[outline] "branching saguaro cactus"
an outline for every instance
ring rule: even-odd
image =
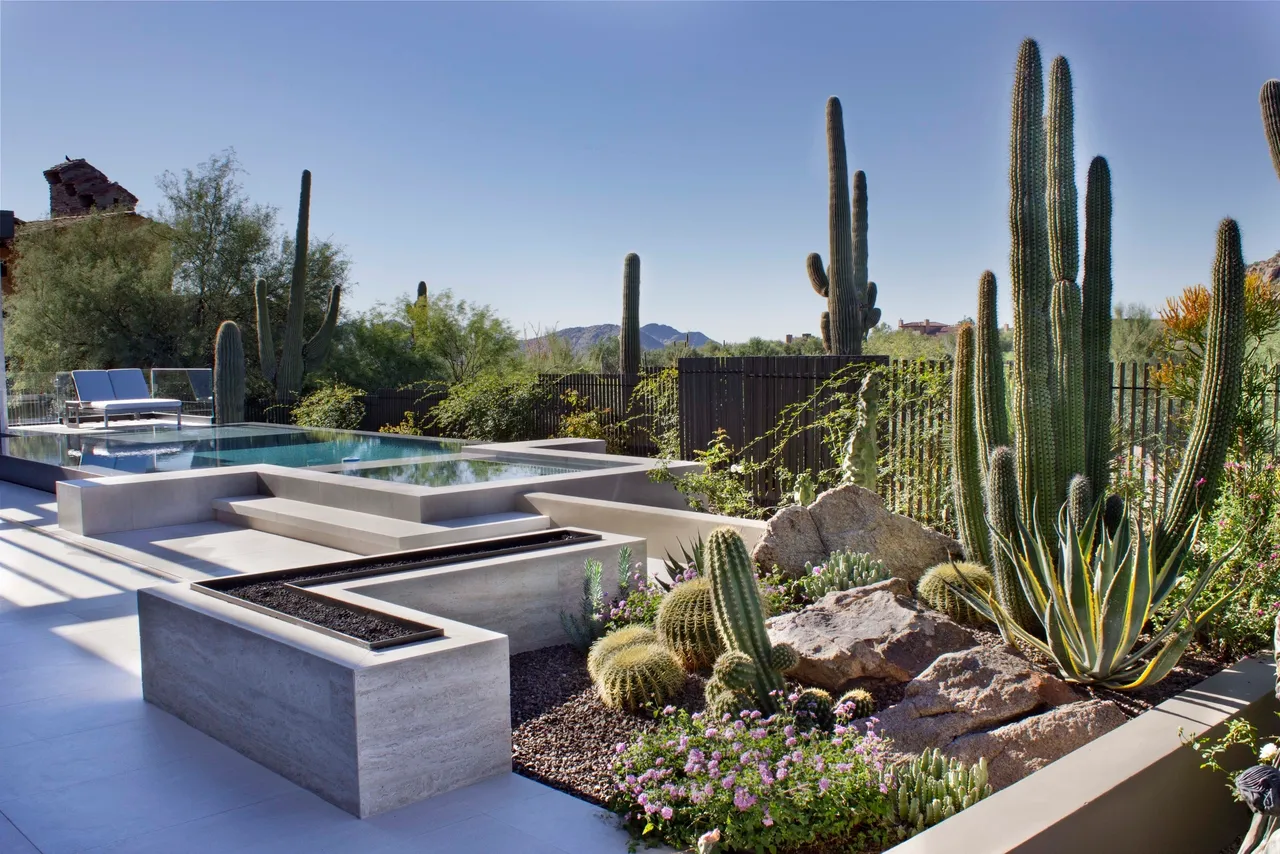
[[[312,338],[304,342],[303,326],[305,309],[311,176],[309,169],[302,172],[294,261],[281,351],[277,360],[271,326],[266,280],[259,278],[255,284],[255,296],[259,357],[262,370],[267,379],[275,384],[277,403],[287,403],[300,391],[307,364],[322,360],[333,337],[338,318],[341,289],[337,284],[331,290],[326,313],[320,327]]]
[[[230,424],[244,421],[245,379],[245,364],[241,333],[235,321],[224,321],[219,327],[215,340],[215,356],[213,372],[215,424]]]
[[[640,281],[640,260],[637,254],[629,253],[624,260],[623,283],[623,307],[619,338],[619,363],[621,373],[629,377],[639,374],[641,362],[641,349],[639,311]]]
[[[829,169],[829,248],[830,266],[824,269],[819,253],[811,253],[805,261],[810,284],[818,294],[827,299],[828,309],[822,314],[821,327],[824,346],[829,353],[840,355],[860,355],[868,332],[880,322],[881,310],[875,306],[877,285],[868,278],[868,210],[866,176],[861,170],[855,173],[851,200],[850,195],[842,110],[839,99],[832,97],[828,99],[826,111]]]
[[[1046,112],[1039,48],[1028,38],[1019,49],[1013,93],[1010,178],[1011,279],[1015,330],[1012,435],[1004,421],[1003,366],[999,358],[995,276],[985,272],[979,286],[978,324],[973,340],[963,331],[957,343],[954,395],[956,500],[963,539],[980,546],[982,535],[971,522],[983,505],[988,530],[996,599],[1018,624],[1031,633],[1043,630],[1028,603],[1015,565],[995,541],[1014,542],[1020,525],[1047,533],[1056,530],[1058,510],[1069,498],[1076,518],[1086,516],[1089,505],[1107,495],[1112,402],[1109,353],[1111,333],[1111,177],[1105,158],[1095,157],[1089,167],[1085,198],[1083,286],[1076,284],[1080,261],[1073,146],[1071,72],[1062,56],[1052,62]],[[1154,539],[1161,562],[1177,548],[1196,513],[1213,499],[1239,401],[1243,346],[1243,263],[1236,223],[1225,219],[1219,229],[1208,344],[1191,436],[1180,470],[1156,524]],[[974,477],[974,447],[983,473]]]

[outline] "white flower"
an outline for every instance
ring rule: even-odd
[[[742,472],[742,466],[739,464],[732,464],[729,469],[731,473],[738,474]]]
[[[1280,752],[1280,748],[1274,743],[1266,743],[1261,749],[1259,757],[1262,763],[1271,763]]]
[[[698,839],[697,846],[698,854],[711,854],[718,846],[721,836],[721,831],[717,828],[704,834]]]

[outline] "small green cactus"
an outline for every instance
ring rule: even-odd
[[[825,563],[815,568],[807,562],[804,574],[799,582],[805,596],[812,601],[816,601],[831,592],[848,590],[885,580],[891,576],[883,562],[873,558],[867,553],[840,551],[831,554]]]
[[[596,680],[597,691],[603,703],[610,708],[637,711],[649,704],[664,705],[679,694],[685,683],[685,673],[673,656],[658,643],[642,643],[626,646],[617,650],[600,663]]]
[[[956,759],[947,760],[937,748],[927,750],[913,760],[895,768],[891,775],[893,783],[893,796],[896,801],[896,816],[899,826],[912,836],[989,796],[993,792],[988,782],[988,767],[985,758],[980,758],[977,764],[967,765]]]
[[[877,431],[879,414],[880,384],[879,371],[873,370],[865,376],[859,390],[856,421],[844,446],[841,464],[842,484],[853,484],[872,491],[877,489],[879,444]]]
[[[640,260],[638,254],[630,253],[624,258],[623,309],[619,335],[620,373],[633,377],[641,371],[642,347],[640,336],[639,307],[640,285]]]
[[[753,708],[754,702],[752,691],[756,676],[757,665],[747,653],[729,649],[717,659],[714,666],[712,679],[706,685],[705,697],[707,710],[713,717],[721,717],[726,714],[736,717],[741,711]]]
[[[845,723],[855,720],[871,717],[877,710],[877,704],[873,696],[867,690],[860,688],[855,688],[842,695],[836,705],[835,712],[837,721]]]
[[[778,700],[786,688],[782,673],[795,666],[799,658],[794,650],[782,644],[775,646],[770,643],[764,624],[764,610],[750,555],[740,535],[732,527],[725,526],[712,531],[705,544],[716,628],[727,650],[721,657],[734,653],[742,653],[750,657],[754,665],[750,693],[751,707],[767,715],[776,714],[780,708]],[[742,691],[725,684],[719,676],[713,675],[706,688],[708,708],[725,706],[728,702],[724,696],[728,691],[739,695]]]
[[[587,665],[588,672],[593,681],[597,679],[600,670],[606,660],[619,650],[636,645],[658,643],[658,639],[654,631],[647,626],[636,624],[618,629],[595,641],[588,652]]]
[[[829,731],[833,728],[835,721],[835,704],[829,692],[819,688],[808,687],[800,691],[791,702],[791,711],[801,729],[807,731],[816,728]]]
[[[716,631],[709,578],[697,577],[675,586],[661,598],[655,622],[655,628],[661,643],[670,651],[686,670],[695,671],[711,667],[724,649],[724,645]]]
[[[989,594],[993,589],[993,579],[988,569],[980,564],[961,562],[940,564],[928,570],[921,579],[918,586],[919,599],[930,607],[965,625],[982,625],[988,622],[955,591],[966,589],[961,574],[974,586]]]

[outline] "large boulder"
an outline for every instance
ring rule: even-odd
[[[956,740],[971,733],[989,730],[1017,721],[1042,708],[1065,705],[1079,700],[1077,693],[1063,681],[1038,669],[1008,649],[977,647],[943,655],[906,685],[902,701],[878,713],[879,731],[893,740],[893,750],[908,754],[936,747],[944,750]]]
[[[946,754],[972,764],[984,756],[989,764],[989,780],[994,790],[1004,788],[1125,723],[1127,719],[1119,707],[1110,701],[1089,700],[1064,705],[989,731],[962,736],[943,748]]]
[[[775,565],[790,576],[802,573],[806,562],[819,564],[833,551],[865,552],[882,561],[892,575],[915,584],[928,568],[952,559],[963,559],[962,548],[958,542],[907,517],[887,511],[879,494],[854,485],[846,485],[823,492],[809,507],[789,506],[774,516],[753,551],[753,559],[767,573]]]
[[[771,643],[789,643],[799,653],[800,664],[788,674],[801,683],[840,692],[857,679],[882,679],[900,683],[910,681],[942,655],[975,646],[974,635],[942,614],[926,609],[910,596],[910,586],[900,578],[892,579],[852,590],[832,592],[800,611],[772,618],[766,623]]]

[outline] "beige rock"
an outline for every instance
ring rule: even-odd
[[[945,754],[973,764],[985,756],[989,765],[989,780],[994,790],[1006,787],[1125,723],[1127,719],[1119,707],[1110,701],[1090,700],[1060,706],[989,731],[962,736],[943,748]]]
[[[914,584],[928,568],[953,558],[963,559],[960,543],[907,517],[888,511],[877,493],[852,485],[846,485],[825,492],[809,507],[788,506],[774,516],[752,554],[762,571],[767,572],[775,565],[788,574],[796,577],[804,570],[805,562],[820,563],[834,550],[865,552],[884,562],[891,574]]]
[[[753,549],[752,556],[761,573],[770,573],[776,565],[793,576],[803,571],[806,562],[816,564],[825,560],[830,552],[825,547],[807,507],[796,505],[789,505],[778,511],[769,522],[765,532]]]
[[[800,682],[840,693],[855,679],[868,678],[907,682],[930,666],[941,655],[974,646],[976,642],[972,634],[942,614],[927,609],[910,596],[910,586],[900,578],[892,578],[874,585],[830,593],[801,611],[772,618],[766,624],[772,643],[787,643],[797,650],[801,663],[788,674]]]
[[[963,735],[995,728],[1022,718],[1040,707],[1066,705],[1080,699],[1074,690],[1063,681],[1038,669],[1010,651],[978,647],[941,656],[906,686],[903,700],[878,714],[880,732],[893,740],[895,750],[904,753],[917,753],[929,747],[945,748]]]

